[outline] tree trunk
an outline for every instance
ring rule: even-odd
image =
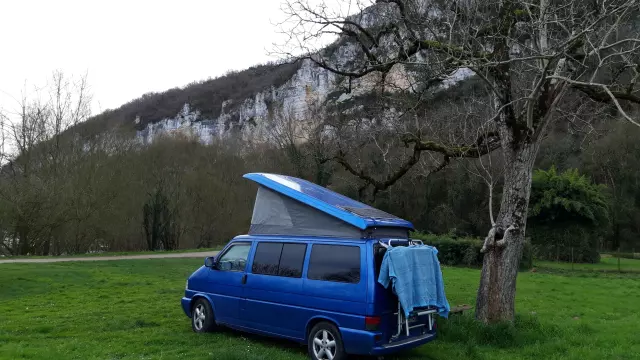
[[[515,312],[515,302],[516,280],[525,240],[525,232],[527,213],[530,194],[533,167],[538,148],[538,144],[527,139],[518,142],[507,137],[503,142],[503,148],[505,159],[504,185],[500,210],[494,227],[487,238],[480,283],[477,295],[476,312],[476,318],[486,323],[493,323],[501,321],[513,321]]]
[[[22,215],[18,215],[17,221],[17,227],[16,232],[18,236],[20,249],[19,252],[20,255],[33,255],[31,252],[31,244],[29,240],[29,226]]]

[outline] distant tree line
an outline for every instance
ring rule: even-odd
[[[247,232],[255,194],[255,185],[241,177],[244,173],[259,171],[282,173],[302,177],[410,220],[425,234],[447,234],[451,238],[482,237],[489,225],[489,186],[474,170],[489,160],[500,162],[499,158],[489,154],[477,159],[460,159],[435,173],[417,165],[391,187],[372,194],[363,191],[363,181],[346,169],[335,149],[342,147],[326,135],[337,128],[345,141],[363,136],[324,110],[322,104],[311,105],[305,119],[297,119],[285,111],[273,111],[270,144],[240,144],[236,141],[217,142],[207,147],[188,137],[166,136],[144,147],[131,140],[130,132],[111,131],[88,135],[72,130],[89,115],[84,81],[70,82],[58,73],[58,86],[45,101],[23,100],[19,121],[3,121],[3,143],[16,143],[17,154],[3,153],[0,181],[0,253],[7,255],[53,255],[99,251],[127,251],[209,247],[223,244],[234,236]],[[598,250],[638,251],[640,245],[640,151],[634,126],[621,121],[596,125],[588,135],[571,128],[554,128],[546,138],[537,162],[528,225],[529,235],[535,256],[559,260],[596,261]],[[381,178],[394,171],[388,163],[402,163],[393,151],[379,156],[380,144],[375,141],[368,141],[349,156],[363,159],[362,168],[377,170]],[[494,196],[499,197],[502,185],[499,180],[494,183]],[[446,111],[434,105],[432,113],[446,117]],[[449,94],[449,99],[456,99],[455,92]],[[470,91],[467,86],[455,91]]]

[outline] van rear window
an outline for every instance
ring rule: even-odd
[[[356,246],[315,244],[312,247],[307,278],[314,280],[319,280],[352,283],[358,283],[360,280],[360,248]]]

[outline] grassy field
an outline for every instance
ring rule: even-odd
[[[299,359],[305,359],[305,349],[296,344],[228,331],[222,333],[201,335],[194,334],[179,305],[186,277],[202,263],[202,259],[155,259],[100,262],[77,262],[42,264],[0,264],[0,359]],[[522,272],[518,278],[517,309],[519,315],[515,326],[499,325],[488,327],[478,325],[468,316],[459,316],[440,322],[440,337],[437,341],[391,358],[404,359],[580,359],[640,359],[640,344],[637,331],[640,320],[640,313],[637,309],[640,296],[640,277],[632,273],[624,276],[598,273],[563,272]],[[478,269],[444,268],[446,290],[450,305],[473,304],[479,276]],[[640,267],[640,260],[630,265]]]
[[[100,252],[81,254],[75,254],[56,256],[0,256],[0,260],[5,259],[37,259],[57,257],[71,258],[78,257],[101,257],[114,256],[137,255],[162,254],[180,253],[197,252],[203,252],[216,251],[222,249],[223,246],[217,246],[219,247],[209,248],[185,249],[174,250],[160,251],[136,251],[114,252]]]
[[[534,265],[539,268],[545,269],[568,270],[596,272],[625,272],[640,273],[640,260],[623,258],[618,259],[613,257],[602,257],[598,264],[575,264],[559,262],[541,261],[534,261]],[[620,269],[618,267],[618,260],[619,262]]]

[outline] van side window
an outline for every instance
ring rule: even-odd
[[[282,243],[264,242],[259,242],[257,247],[252,266],[252,273],[256,274],[273,275],[277,275],[283,245]]]
[[[356,246],[315,244],[312,247],[307,278],[314,280],[319,280],[352,283],[358,283],[360,280],[360,266],[361,262],[360,255],[360,248]]]
[[[302,271],[306,249],[306,244],[301,244],[285,243],[281,255],[278,274],[279,276],[300,278],[302,275]]]
[[[250,243],[237,243],[228,248],[226,252],[219,258],[217,266],[219,270],[226,271],[244,271],[245,269],[246,263],[251,245]]]
[[[266,242],[259,242],[255,254],[252,267],[252,273],[256,274],[271,275],[287,277],[301,277],[304,258],[306,251],[306,244]]]

